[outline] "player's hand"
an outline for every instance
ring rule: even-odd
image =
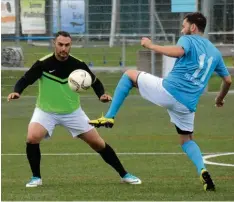
[[[146,48],[149,48],[149,50],[152,44],[152,41],[148,38],[147,37],[143,37],[141,40],[141,45]]]
[[[225,104],[223,103],[226,101],[221,98],[220,97],[216,97],[215,100],[215,106],[217,107],[221,107]]]
[[[19,99],[20,98],[20,94],[15,92],[11,93],[10,93],[7,98],[7,100],[8,102],[13,99]]]
[[[107,94],[103,94],[100,98],[100,101],[105,103],[111,101],[112,99],[112,97],[111,96]]]

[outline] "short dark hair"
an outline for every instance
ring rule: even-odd
[[[184,19],[185,19],[191,24],[195,24],[198,28],[200,32],[204,33],[206,25],[206,21],[207,21],[205,16],[202,13],[198,12],[193,12],[195,13],[190,13],[185,16]]]
[[[60,36],[68,37],[71,38],[70,34],[68,32],[64,31],[60,31],[56,33],[55,38],[55,39]]]

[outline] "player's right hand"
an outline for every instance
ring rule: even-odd
[[[221,98],[220,97],[216,97],[215,100],[215,106],[217,107],[221,107],[225,104],[223,103],[226,101]]]
[[[151,44],[152,46],[152,42],[149,38],[145,37],[142,37],[141,42],[141,46],[146,47],[144,48],[149,48],[150,49]]]
[[[20,98],[20,94],[16,92],[12,92],[14,93],[10,93],[7,98],[7,100],[8,102],[13,99],[19,99]]]

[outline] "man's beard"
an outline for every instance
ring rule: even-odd
[[[187,30],[189,31],[185,34],[187,35],[191,35],[192,34],[190,30]]]
[[[62,60],[66,60],[68,58],[68,54],[67,53],[65,54],[58,54],[59,58]]]
[[[187,35],[191,35],[192,34],[190,30],[191,26],[192,25],[190,25],[188,30],[186,34]]]

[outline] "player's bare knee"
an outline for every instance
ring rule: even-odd
[[[126,70],[124,74],[125,74],[131,79],[135,86],[136,86],[138,74],[139,74],[139,71],[135,70]]]
[[[180,145],[182,145],[186,142],[192,140],[192,135],[190,134],[182,134],[184,135],[180,135],[180,139],[179,142],[180,140]]]
[[[29,130],[28,133],[27,138],[27,142],[33,144],[37,144],[41,142],[41,141],[45,136],[45,134],[39,131],[35,131]]]
[[[105,142],[100,136],[96,130],[97,129],[93,129],[89,131],[80,135],[79,138],[86,142],[90,147],[96,151],[100,151],[101,149],[105,148]]]
[[[90,147],[97,152],[100,151],[105,148],[105,142],[96,142],[91,144],[90,143]]]
[[[96,151],[99,151],[105,148],[105,142],[99,135],[99,138],[94,138],[96,139],[91,140],[88,142],[87,142],[92,149]]]
[[[27,143],[28,142],[34,144],[40,143],[41,140],[46,136],[47,132],[47,130],[42,126],[38,123],[30,123],[28,127]]]
[[[41,140],[45,137],[41,134],[35,133],[28,133],[27,138],[27,142],[33,144],[37,144],[41,142]]]
[[[132,81],[136,81],[136,79],[138,75],[138,71],[136,70],[126,70],[124,74],[126,74]]]

